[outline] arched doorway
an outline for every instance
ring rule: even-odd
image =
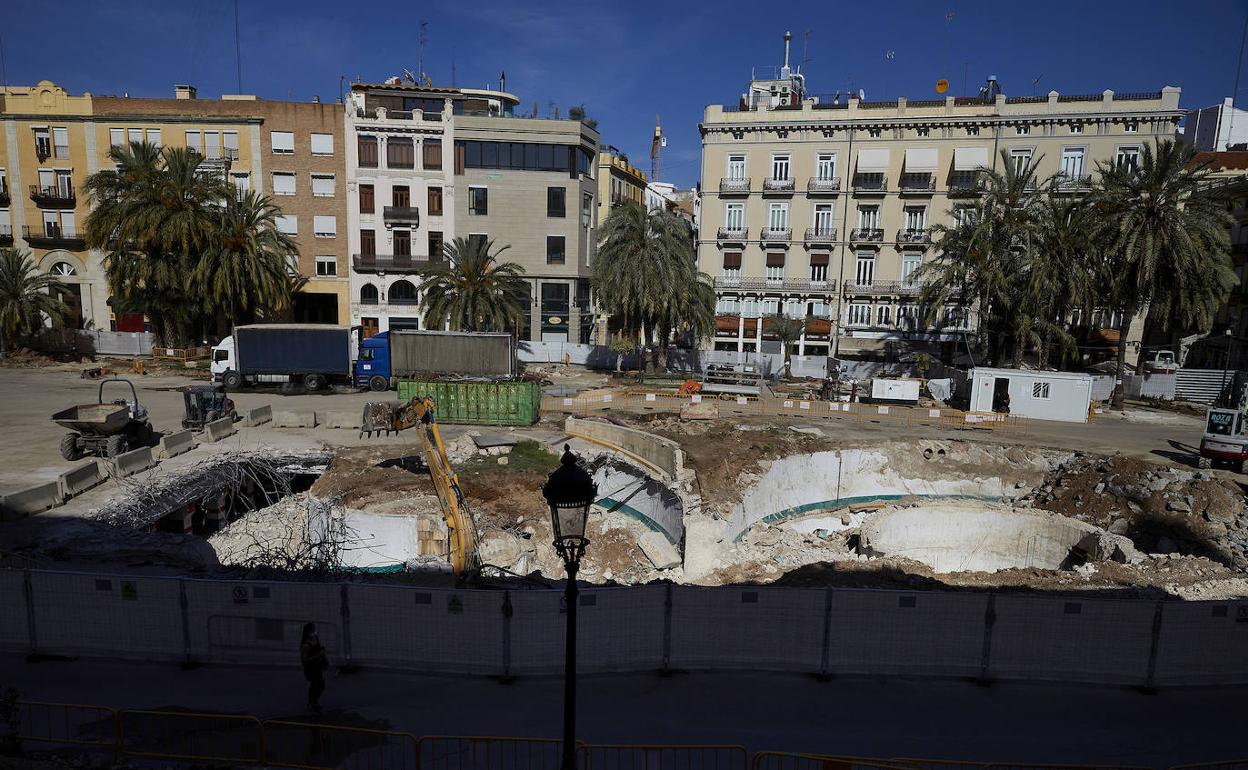
[[[52,294],[63,302],[66,307],[65,316],[54,325],[75,329],[82,329],[84,320],[82,306],[82,287],[78,280],[78,272],[76,267],[68,261],[56,261],[48,271],[51,276],[61,281],[61,288],[52,290]]]

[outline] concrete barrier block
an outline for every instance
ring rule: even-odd
[[[273,417],[273,410],[271,405],[267,405],[249,410],[246,414],[244,424],[249,427],[256,426],[272,421]]]
[[[124,453],[113,458],[113,475],[122,478],[130,476],[152,467],[156,464],[153,452],[151,447],[144,447]]]
[[[168,434],[162,437],[159,447],[159,455],[161,459],[168,459],[191,450],[195,445],[193,431],[188,429]]]
[[[59,480],[62,498],[69,498],[79,494],[101,483],[108,477],[97,461],[90,461],[60,475]]]
[[[9,520],[21,518],[50,509],[61,504],[64,500],[61,490],[60,480],[58,480],[26,488],[0,497],[0,520]]]
[[[204,437],[205,441],[211,443],[216,442],[236,433],[237,431],[233,418],[229,417],[225,417],[205,424],[204,429]]]
[[[329,412],[317,413],[317,424],[328,428],[351,429],[359,429],[362,421],[361,416],[361,412]]]
[[[272,421],[274,426],[280,428],[307,428],[316,427],[317,423],[317,417],[315,412],[291,411],[284,411],[273,411],[272,416]]]

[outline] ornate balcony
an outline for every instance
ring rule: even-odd
[[[714,279],[714,285],[716,289],[737,289],[747,291],[770,291],[801,292],[819,294],[835,293],[836,289],[836,281],[832,280],[821,282],[815,282],[795,279],[773,280],[756,277],[736,277],[730,278],[721,276]]]
[[[825,178],[820,178],[812,177],[808,179],[807,190],[809,194],[832,194],[839,193],[841,188],[841,181],[839,177]]]
[[[353,269],[359,273],[416,273],[429,265],[429,258],[425,256],[391,255],[377,254],[373,255],[353,254]]]
[[[1092,178],[1090,174],[1071,176],[1063,174],[1059,174],[1054,185],[1054,191],[1061,193],[1082,193],[1090,191],[1092,186]]]
[[[883,242],[884,232],[882,228],[856,228],[851,231],[850,241],[857,242]]]
[[[854,188],[854,192],[858,194],[883,194],[887,192],[887,181],[886,176],[882,173],[860,173],[855,175],[853,182]]]
[[[13,231],[11,225],[0,225],[0,245],[12,245],[14,240]]]
[[[746,179],[728,178],[721,178],[720,182],[719,189],[721,195],[726,195],[749,194],[751,190],[751,180],[747,178]]]
[[[791,241],[792,236],[792,232],[791,228],[780,228],[776,229],[770,228],[764,228],[761,232],[760,239],[765,242],[787,243]]]
[[[807,228],[805,232],[805,243],[810,244],[830,244],[835,242],[837,237],[837,229],[834,227],[823,227],[819,228]]]
[[[748,229],[744,228],[728,228],[722,227],[717,229],[717,238],[719,241],[738,242],[746,242],[748,234]]]
[[[792,178],[786,179],[782,179],[766,178],[763,184],[763,193],[788,194],[792,194],[795,190],[795,182]]]
[[[58,185],[45,186],[30,185],[30,198],[37,205],[44,208],[73,208],[76,203],[76,193],[72,187],[64,188]]]
[[[916,172],[914,173],[903,173],[900,178],[899,187],[900,193],[904,195],[929,195],[935,192],[935,175],[927,172]]]
[[[392,226],[396,224],[405,225],[418,226],[420,220],[419,209],[415,207],[384,206],[383,209],[383,220],[386,226]]]
[[[31,245],[36,247],[47,248],[59,247],[74,250],[80,250],[85,248],[85,237],[73,227],[64,227],[58,224],[47,223],[42,227],[23,226],[23,238]]]
[[[899,244],[910,244],[929,245],[931,242],[931,231],[926,228],[904,228],[897,231],[896,242]]]

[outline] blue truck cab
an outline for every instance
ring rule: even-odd
[[[366,387],[376,392],[389,390],[392,371],[389,332],[384,332],[361,340],[354,374],[356,387]]]

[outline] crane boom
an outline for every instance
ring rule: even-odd
[[[458,479],[445,448],[435,416],[435,403],[431,397],[414,397],[406,403],[396,406],[391,402],[370,402],[365,404],[360,435],[378,433],[382,434],[415,428],[421,444],[423,457],[433,482],[448,531],[448,558],[456,575],[464,576],[479,566],[475,522],[460,488]]]

